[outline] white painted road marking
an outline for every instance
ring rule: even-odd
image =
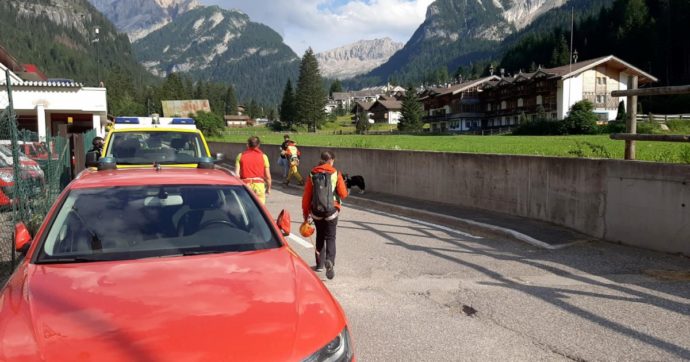
[[[303,239],[296,235],[291,233],[288,238],[299,244],[307,249],[314,248],[313,244]]]

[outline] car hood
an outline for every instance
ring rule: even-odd
[[[210,360],[300,360],[322,347],[340,332],[346,323],[341,308],[313,272],[286,247],[264,251],[81,264],[51,265],[26,264],[13,276],[0,297],[0,360],[123,361]]]

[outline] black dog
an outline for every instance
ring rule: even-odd
[[[362,194],[364,193],[366,188],[365,183],[365,181],[363,177],[358,175],[352,176],[347,175],[349,174],[343,174],[344,181],[345,181],[348,192],[349,194],[351,187],[355,186],[360,189],[359,193]]]

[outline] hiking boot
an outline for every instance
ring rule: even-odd
[[[334,278],[335,273],[334,272],[334,267],[333,263],[329,260],[328,259],[325,263],[326,272],[326,276],[329,280]]]

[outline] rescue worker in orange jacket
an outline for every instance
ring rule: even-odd
[[[251,136],[247,142],[247,149],[236,157],[235,169],[236,173],[240,178],[256,195],[263,205],[266,201],[266,195],[270,193],[271,185],[272,181],[270,171],[270,166],[268,158],[259,148],[260,140],[257,136]]]
[[[331,280],[334,276],[334,270],[336,251],[336,229],[339,215],[341,208],[341,200],[347,197],[348,193],[342,174],[333,167],[335,156],[331,151],[326,151],[321,154],[321,159],[319,165],[313,168],[308,179],[307,178],[302,201],[303,216],[305,221],[313,220],[316,230],[316,249],[315,253],[316,261],[315,271],[319,271],[326,267],[326,277]],[[326,194],[332,197],[332,203],[329,203],[329,207],[332,206],[333,210],[325,214],[316,212],[315,207],[320,208],[324,201],[317,201],[319,194],[323,194],[323,190],[315,189],[314,183],[320,176],[324,176],[328,178],[326,184],[330,184],[331,188],[330,192],[327,190]],[[321,185],[324,185],[323,181],[319,181]]]

